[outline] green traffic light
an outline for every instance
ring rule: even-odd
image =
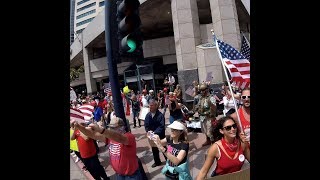
[[[136,42],[130,39],[128,39],[127,41],[127,45],[131,48],[126,52],[130,52],[130,53],[134,51],[135,51],[136,47]]]

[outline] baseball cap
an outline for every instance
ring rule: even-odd
[[[112,116],[112,117],[109,124],[106,126],[114,128],[117,127],[125,125],[124,124],[124,123],[123,119],[115,116]]]
[[[184,125],[178,121],[174,121],[173,123],[168,126],[168,128],[180,130],[185,130],[186,129]]]

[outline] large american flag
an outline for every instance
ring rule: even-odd
[[[84,120],[84,116],[82,112],[80,110],[76,109],[70,108],[70,122],[71,120],[75,120],[79,123],[81,123],[85,122]]]
[[[81,105],[78,109],[79,110],[83,113],[84,117],[85,120],[88,121],[93,117],[94,106],[93,106],[89,104],[85,104]]]
[[[240,86],[241,88],[248,87],[250,84],[250,62],[246,59],[247,58],[234,48],[228,44],[218,39],[216,39],[217,41],[217,45],[221,55],[222,61],[229,71],[232,79],[231,80],[232,82],[241,83],[241,85]],[[243,84],[245,86],[241,86]]]
[[[243,35],[242,34],[242,39],[240,53],[250,61],[250,48],[247,40],[245,36]]]

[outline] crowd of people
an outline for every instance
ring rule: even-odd
[[[156,93],[152,90],[143,89],[141,94],[132,91],[126,94],[122,93],[123,98],[124,110],[127,111],[129,106],[132,113],[133,128],[140,128],[143,126],[151,148],[154,161],[152,168],[159,166],[163,166],[162,172],[167,179],[205,179],[213,163],[216,162],[217,165],[210,177],[216,176],[233,172],[239,171],[245,162],[250,162],[250,88],[241,89],[230,88],[227,83],[223,84],[220,94],[224,97],[219,96],[211,91],[207,83],[198,83],[194,81],[193,95],[194,99],[192,109],[189,111],[183,103],[182,98],[181,86],[175,82],[174,77],[170,75],[166,82],[167,86]],[[147,179],[140,161],[137,155],[136,140],[130,129],[126,131],[125,125],[131,123],[126,119],[122,119],[116,116],[114,111],[113,104],[112,93],[107,93],[104,98],[100,95],[90,96],[80,96],[75,100],[70,103],[70,108],[84,114],[88,111],[81,111],[82,105],[89,105],[93,107],[84,117],[83,122],[72,120],[70,122],[71,139],[73,144],[72,150],[84,164],[86,168],[95,179],[109,179],[98,159],[99,149],[97,145],[97,141],[105,143],[108,147],[110,157],[109,162],[116,173],[117,179]],[[198,139],[205,142],[201,146],[209,146],[205,162],[199,173],[196,177],[191,177],[190,172],[188,156],[189,149],[188,134],[188,125],[194,122],[198,123],[202,131],[206,136],[206,140]],[[169,114],[169,125],[166,127],[171,129],[170,135],[165,136],[166,122],[165,116],[168,108]],[[162,154],[167,163],[162,164],[160,160],[160,154]],[[188,119],[186,114],[190,112],[196,118]],[[223,110],[219,111],[219,107],[223,106]],[[75,141],[78,147],[74,147]],[[145,121],[142,126],[141,121]]]

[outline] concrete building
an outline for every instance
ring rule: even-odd
[[[155,63],[162,73],[157,73],[152,77],[145,75],[145,79],[154,78],[160,81],[164,78],[163,74],[170,72],[175,75],[184,92],[191,85],[193,80],[204,81],[208,73],[212,73],[212,83],[220,83],[225,80],[222,66],[218,54],[217,50],[213,42],[211,31],[213,29],[217,37],[239,50],[241,41],[240,30],[249,38],[250,30],[250,16],[247,9],[242,2],[242,0],[140,0],[140,16],[142,23],[141,29],[144,37],[143,49],[145,58],[144,63]],[[108,78],[109,74],[105,49],[104,24],[104,13],[102,10],[83,31],[78,41],[74,42],[71,47],[70,62],[71,67],[76,67],[84,64],[85,72],[76,80],[69,84],[74,87],[85,87],[88,94],[93,93],[100,89],[104,82],[108,82]],[[123,79],[124,72],[136,68],[133,63],[125,62],[118,65],[119,80]],[[192,100],[191,96],[183,93],[184,100]]]
[[[75,2],[74,15],[74,30],[76,34],[80,34],[96,16],[100,13],[103,8],[104,10],[104,0],[72,0]]]

